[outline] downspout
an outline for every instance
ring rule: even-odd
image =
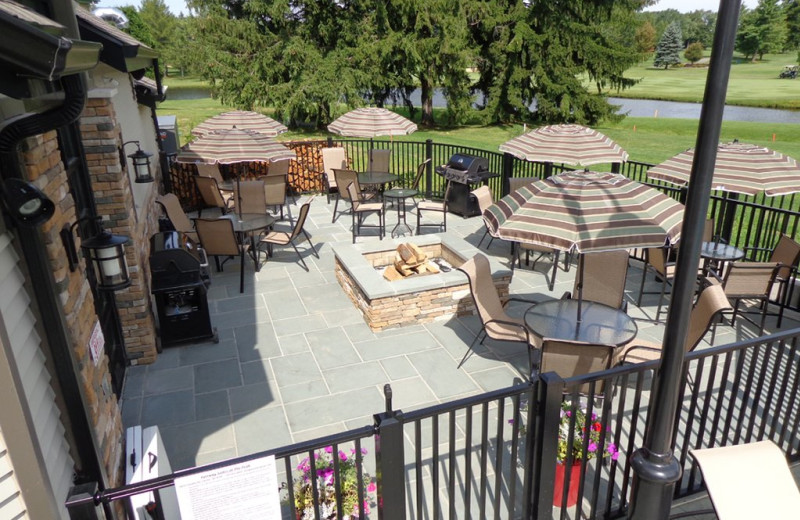
[[[162,90],[162,85],[158,59],[153,59],[154,73],[156,84],[156,95],[152,98],[148,104],[151,111],[151,115],[156,133],[156,140],[159,151],[159,160],[162,176],[162,183],[163,193],[171,193],[170,167],[161,137],[161,131],[158,122],[156,108],[156,101],[163,101],[166,97]]]
[[[53,359],[53,369],[63,394],[65,411],[72,426],[79,464],[77,481],[97,481],[102,489],[108,487],[108,479],[104,467],[101,463],[100,450],[86,413],[86,397],[77,376],[79,368],[72,354],[71,342],[53,274],[41,232],[16,232],[16,237],[24,254],[34,295],[44,324],[43,328]],[[71,124],[81,116],[86,100],[86,92],[82,73],[61,77],[65,99],[59,107],[12,122],[0,131],[0,175],[4,181],[9,178],[25,178],[19,159],[19,146],[22,140]]]

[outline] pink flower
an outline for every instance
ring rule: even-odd
[[[340,450],[339,453],[339,458],[342,462],[347,461],[347,456],[344,452]]]
[[[376,482],[370,482],[367,488],[367,491],[371,493],[373,493],[376,491],[377,487],[375,483]]]
[[[588,446],[588,452],[589,452],[593,453],[597,451],[598,446],[597,445],[594,441],[590,441],[589,445]]]
[[[332,446],[328,446],[324,448],[326,453],[331,454],[333,450]]]

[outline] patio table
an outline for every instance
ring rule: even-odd
[[[704,260],[703,267],[703,271],[709,275],[711,263],[718,267],[727,262],[736,261],[742,259],[745,255],[744,251],[729,244],[725,244],[716,242],[703,242],[701,246],[700,256]],[[721,272],[716,274],[722,274]]]
[[[248,234],[251,242],[251,250],[250,254],[256,263],[256,271],[260,270],[260,265],[258,257],[258,249],[255,242],[255,236],[254,232],[269,228],[274,224],[275,220],[273,216],[266,214],[252,214],[246,213],[241,215],[233,213],[229,213],[219,218],[225,218],[231,220],[234,230],[239,236],[241,240],[245,240]]]
[[[398,221],[391,233],[391,237],[394,238],[400,235],[403,229],[407,229],[409,234],[413,235],[411,227],[407,224],[406,217],[406,212],[405,199],[416,196],[419,192],[414,189],[392,188],[383,193],[384,198],[394,199],[397,206]]]
[[[535,334],[541,338],[546,338],[621,346],[634,339],[638,331],[635,321],[624,311],[600,303],[584,300],[581,305],[581,320],[578,321],[579,302],[575,299],[559,299],[538,303],[526,311],[524,318],[526,326]]]

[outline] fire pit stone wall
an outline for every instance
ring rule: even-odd
[[[475,247],[459,237],[445,233],[407,237],[354,244],[338,243],[333,245],[336,277],[346,294],[361,312],[370,328],[375,331],[408,325],[449,319],[454,315],[467,315],[475,313],[466,276],[455,268],[480,251]],[[435,274],[417,275],[394,281],[385,280],[379,268],[393,261],[397,245],[407,242],[413,242],[433,259],[441,258],[454,267],[451,271]],[[508,268],[490,257],[490,264],[495,284],[503,300],[508,297],[508,289],[512,273]]]

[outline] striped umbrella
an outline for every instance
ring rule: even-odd
[[[417,125],[399,114],[383,108],[368,107],[355,109],[341,116],[328,125],[328,130],[333,133],[349,137],[369,137],[403,135],[410,134],[417,130]]]
[[[484,212],[483,217],[492,231],[502,239],[581,253],[642,247],[661,247],[679,240],[684,206],[656,189],[628,179],[618,174],[590,172],[566,172],[561,174],[533,182],[502,198]]]
[[[560,163],[585,166],[602,163],[615,163],[628,161],[628,154],[620,146],[603,134],[593,129],[575,124],[560,124],[540,127],[521,136],[512,139],[499,146],[500,151],[509,153],[521,159],[540,162]]]
[[[207,119],[192,130],[192,134],[196,136],[202,136],[215,131],[224,130],[228,130],[234,128],[254,131],[267,136],[274,137],[287,131],[287,127],[271,118],[257,112],[236,110],[219,114]]]
[[[783,154],[761,146],[735,142],[720,144],[718,147],[712,182],[712,189],[749,195],[755,195],[763,192],[768,196],[773,196],[800,192],[800,165],[793,159]],[[694,154],[694,149],[689,149],[650,169],[647,173],[648,178],[666,181],[681,186],[686,186],[689,181]]]
[[[197,162],[227,164],[256,161],[267,162],[295,158],[295,152],[269,137],[257,132],[233,128],[234,129],[216,131],[205,135],[183,146],[175,159],[179,162]]]

